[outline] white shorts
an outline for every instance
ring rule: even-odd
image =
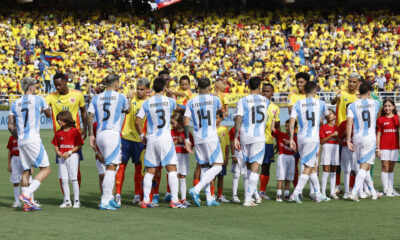
[[[356,155],[357,163],[359,164],[366,163],[370,164],[374,164],[375,156],[376,142],[374,141],[354,141],[354,148]]]
[[[243,158],[244,162],[248,163],[246,162],[252,163],[256,162],[261,165],[263,163],[265,151],[265,142],[254,142],[256,143],[246,144],[241,143]]]
[[[59,179],[68,179],[71,181],[77,180],[79,163],[79,156],[77,153],[73,153],[70,157],[66,159],[62,158],[58,158],[59,172]]]
[[[294,177],[295,167],[295,159],[293,155],[280,154],[277,161],[276,172],[276,179],[279,180],[286,180],[293,181]]]
[[[245,162],[243,160],[243,155],[241,151],[235,151],[235,155],[237,159],[237,163],[233,163],[233,161],[231,167],[231,172],[233,173],[237,173],[241,174],[245,176],[247,175],[247,166]]]
[[[221,149],[220,144],[218,141],[214,142],[213,141],[211,142],[203,143],[199,144],[195,144],[195,155],[196,161],[200,164],[208,164],[212,165],[215,163],[223,164],[223,155]]]
[[[105,130],[97,134],[96,140],[97,144],[98,147],[101,153],[105,160],[105,165],[107,166],[111,164],[118,165],[120,164],[121,160],[121,142],[120,133],[118,132],[109,130]]]
[[[397,150],[381,150],[381,158],[380,158],[381,160],[392,161],[396,162],[398,161],[399,151]]]
[[[341,157],[341,168],[344,172],[357,171],[358,169],[357,163],[356,156],[355,152],[350,151],[347,146],[342,146]]]
[[[47,153],[42,143],[40,142],[34,142],[36,143],[31,143],[20,146],[19,145],[20,159],[21,163],[24,170],[30,170],[33,165],[35,168],[48,167],[49,165],[49,161]]]
[[[149,143],[147,144],[144,159],[144,165],[147,167],[154,167],[170,165],[177,165],[177,157],[175,149],[175,147],[172,141],[168,142],[157,142]]]
[[[177,155],[177,159],[178,163],[177,166],[177,170],[178,174],[185,176],[188,175],[189,169],[189,154],[187,153],[176,153]]]
[[[22,174],[24,170],[21,163],[19,156],[12,156],[11,161],[11,169],[10,182],[16,184],[16,183],[20,183],[21,181]]]
[[[316,166],[318,162],[319,144],[320,146],[319,142],[307,142],[309,143],[304,143],[300,144],[298,148],[301,160],[301,165],[305,165],[311,167],[316,167]]]
[[[99,161],[100,160],[96,160],[96,164],[99,176],[100,175],[105,174],[106,168],[105,164],[104,163]]]
[[[322,145],[321,158],[321,165],[329,165],[336,166],[340,165],[339,162],[339,145],[337,144],[331,144],[327,143]]]

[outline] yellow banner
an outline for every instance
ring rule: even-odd
[[[248,93],[229,93],[231,94],[226,94],[224,98],[224,102],[230,106],[228,107],[236,107],[238,101],[242,98],[248,95]]]

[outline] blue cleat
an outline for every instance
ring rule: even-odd
[[[109,203],[109,205],[110,205],[115,208],[118,209],[122,206],[121,205],[117,203],[114,199],[111,199]]]
[[[189,190],[189,194],[192,198],[194,202],[197,207],[200,207],[199,194],[195,192],[194,188],[192,188]]]
[[[290,197],[290,201],[298,203],[302,203],[301,199],[300,199],[299,195],[295,195],[293,192]]]
[[[106,204],[100,204],[99,209],[102,210],[116,210],[118,209],[114,207],[109,204],[105,205]]]
[[[183,204],[179,201],[175,202],[171,201],[170,203],[170,207],[173,208],[188,208],[187,206]]]
[[[167,192],[165,196],[164,197],[164,201],[166,202],[170,202],[171,200],[171,194]],[[157,196],[157,204],[159,200]],[[153,203],[155,199],[155,198],[154,196],[153,199]]]
[[[24,194],[21,194],[19,197],[20,200],[24,202],[24,204],[30,207],[32,207],[34,205],[31,199],[32,198],[30,198]]]
[[[211,201],[207,201],[206,206],[210,207],[215,206],[220,206],[220,203],[216,202],[218,201],[212,200]]]
[[[152,203],[157,204],[159,203],[159,195],[154,195],[153,198]]]

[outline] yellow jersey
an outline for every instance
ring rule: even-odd
[[[79,110],[80,108],[85,106],[84,96],[79,90],[69,89],[68,94],[64,95],[60,95],[57,91],[50,94],[45,97],[47,104],[51,107],[52,111],[52,116],[54,132],[55,132],[61,129],[56,119],[59,112],[64,111],[70,111],[74,120],[76,123],[76,128],[81,131],[80,125]]]
[[[230,145],[229,132],[226,126],[220,125],[217,129],[217,133],[219,140],[221,148],[223,155],[223,159],[225,160],[227,156],[226,155],[226,146],[228,146]]]
[[[182,97],[181,96],[177,96],[176,99],[177,104],[180,105],[186,105],[189,100],[193,97],[193,94],[190,89],[188,90],[182,90],[179,86],[177,89],[178,94],[179,93],[183,93],[186,95]]]
[[[127,115],[126,113],[125,117],[121,132],[122,138],[131,141],[137,142],[141,142],[140,136],[135,126],[136,116],[142,104],[147,98],[140,99],[136,96],[132,99],[131,104],[131,110]],[[144,125],[145,119],[143,119],[142,122],[142,126]]]
[[[346,108],[348,104],[355,102],[355,101],[357,98],[358,90],[356,93],[352,94],[351,94],[345,90],[342,90],[338,92],[340,95],[340,97],[337,103],[336,104],[336,125],[339,126],[341,122],[347,120],[347,113]]]
[[[306,98],[306,95],[305,94],[301,94],[296,92],[289,94],[287,104],[288,102],[288,106],[294,106],[294,104],[298,101]],[[319,99],[319,96],[317,95],[314,97],[317,99]]]
[[[280,111],[280,110],[279,106],[272,102],[270,102],[270,104],[267,110],[267,115],[265,131],[265,140],[266,144],[273,144],[273,139],[271,131],[271,125],[273,120],[273,116],[275,115],[276,112],[275,121],[280,121],[279,117]]]

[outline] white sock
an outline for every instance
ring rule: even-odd
[[[393,172],[389,172],[388,175],[388,186],[390,190],[393,190],[394,188],[394,176]]]
[[[116,171],[112,170],[106,170],[102,186],[103,188],[103,194],[101,199],[101,203],[105,205],[108,205],[113,196],[112,191],[114,186],[115,180]]]
[[[257,173],[251,172],[248,179],[248,186],[245,195],[245,202],[246,202],[250,201],[253,195],[257,190],[258,181],[259,177],[259,174]]]
[[[14,193],[14,195],[15,201],[19,201],[20,190],[19,186],[15,186],[13,187]]]
[[[181,198],[182,200],[186,200],[186,193],[187,189],[186,182],[186,178],[179,178],[180,188]]]
[[[41,182],[35,179],[35,181],[34,179],[28,188],[27,191],[26,191],[29,196],[31,197],[32,194],[40,187],[41,183]]]
[[[29,187],[22,187],[21,185],[21,190],[22,194],[27,195],[29,198],[29,194],[28,196],[27,191]]]
[[[198,193],[208,184],[213,180],[218,173],[222,170],[222,166],[218,165],[216,165],[212,167],[208,169],[208,168],[201,169],[201,179],[199,183],[194,187],[195,192]],[[208,191],[210,194],[209,188]]]
[[[350,172],[344,172],[344,189],[345,193],[350,193],[349,186],[350,176]]]
[[[298,195],[298,194],[302,193],[303,189],[309,178],[309,175],[303,174],[301,174],[298,180],[298,183],[293,193],[294,195]]]
[[[172,172],[168,172],[168,183],[170,188],[171,194],[171,201],[176,202],[180,201],[179,200],[178,196],[179,186],[179,181],[177,176],[177,172],[175,171],[170,171]]]
[[[70,190],[68,182],[68,179],[61,179],[62,181],[62,186],[64,193],[64,202],[69,201],[70,201]]]
[[[336,182],[336,172],[330,172],[330,195],[334,195],[335,194]]]
[[[244,176],[243,174],[243,178],[244,190],[246,193],[246,189],[248,188],[249,181],[248,176],[250,175],[247,175],[247,172]]]
[[[352,194],[354,195],[358,195],[359,191],[363,186],[364,181],[366,177],[367,172],[363,169],[360,169],[357,174],[356,177],[354,186],[352,190]]]
[[[376,194],[376,190],[374,188],[372,179],[370,174],[369,173],[368,171],[365,178],[365,182],[372,195],[375,195]]]
[[[320,190],[320,186],[318,177],[317,173],[311,173],[310,176],[310,182],[312,182],[312,185],[310,183],[310,187],[312,186],[315,194],[319,194],[321,193]]]
[[[282,195],[282,190],[281,189],[277,189],[277,195]]]
[[[389,190],[388,178],[388,174],[387,172],[383,172],[382,170],[381,175],[381,179],[383,191]]]
[[[29,178],[29,184],[32,183],[33,179],[32,180],[32,175],[30,175]]]
[[[211,194],[210,183],[207,183],[204,187],[204,194],[205,192],[207,202],[210,202],[215,199],[213,197]]]
[[[240,176],[240,172],[235,172],[234,174],[233,172],[232,188],[232,194],[233,196],[237,196],[237,192]]]
[[[74,202],[79,201],[80,197],[79,196],[80,192],[79,185],[77,180],[72,180],[74,181],[71,181],[72,186],[74,195]]]
[[[151,190],[152,186],[152,182],[154,175],[147,172],[144,177],[143,180],[143,196],[144,194],[143,200],[145,203],[149,203],[150,201],[150,195],[149,197]]]
[[[324,196],[326,193],[326,188],[328,180],[329,172],[324,172],[322,173],[321,182],[321,192]]]
[[[309,183],[310,195],[313,194],[315,194],[315,189],[311,180],[311,173],[310,175],[310,179]]]

